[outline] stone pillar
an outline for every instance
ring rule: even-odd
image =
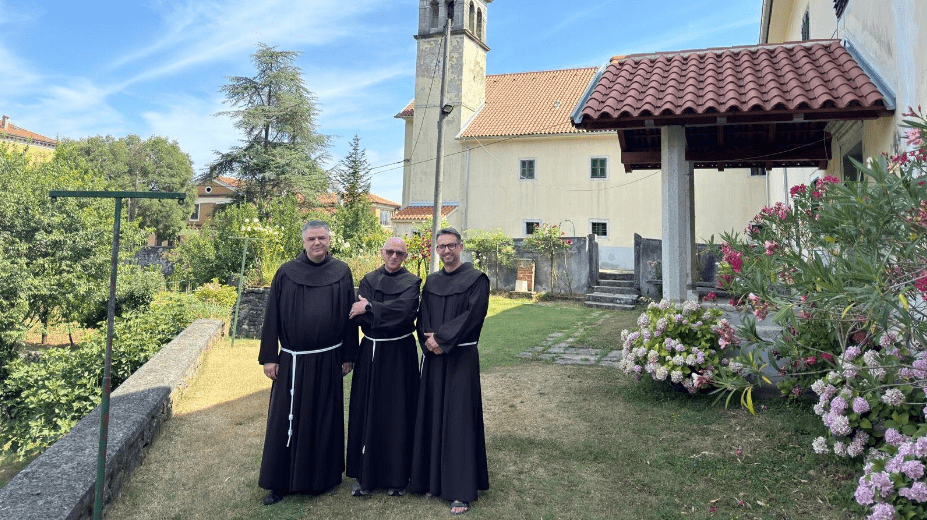
[[[694,163],[685,160],[686,141],[684,127],[675,125],[661,127],[661,154],[662,240],[663,297],[673,301],[682,301],[695,298],[692,268],[694,257],[694,189]]]

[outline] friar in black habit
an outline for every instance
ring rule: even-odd
[[[259,359],[265,373],[272,381],[266,434],[258,486],[270,490],[262,502],[266,505],[274,504],[290,493],[320,494],[340,484],[344,467],[343,377],[352,370],[358,344],[357,326],[349,321],[350,309],[355,300],[352,274],[347,264],[329,255],[330,227],[322,221],[309,221],[302,229],[304,251],[297,258],[282,265],[273,278],[262,332]]]
[[[453,227],[438,231],[435,250],[443,262],[443,269],[428,276],[423,289],[417,322],[417,331],[423,354],[412,459],[411,490],[451,501],[450,513],[455,514],[466,513],[478,496],[478,491],[489,488],[480,384],[478,342],[487,311],[490,284],[487,276],[469,263],[462,263],[460,257],[463,247],[461,236]]]
[[[376,489],[385,489],[391,497],[404,494],[410,478],[413,436],[419,379],[418,352],[414,335],[416,314],[418,307],[421,279],[401,265],[407,256],[407,246],[403,240],[394,237],[387,240],[381,250],[384,265],[365,275],[359,285],[357,302],[351,308],[351,318],[360,325],[363,335],[352,381],[349,415],[346,476],[357,479],[352,488],[353,496],[363,496]]]

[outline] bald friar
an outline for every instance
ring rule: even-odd
[[[400,238],[389,238],[381,249],[382,266],[364,276],[359,285],[357,302],[351,308],[350,317],[360,326],[364,336],[356,362],[350,397],[346,475],[356,479],[352,489],[353,496],[362,496],[381,488],[393,497],[403,495],[410,478],[413,436],[419,379],[418,361],[414,323],[418,307],[421,279],[402,266],[407,256],[407,245]]]

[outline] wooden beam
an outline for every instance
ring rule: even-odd
[[[767,142],[772,145],[775,141],[776,133],[776,124],[777,123],[773,122],[768,125],[768,133]]]

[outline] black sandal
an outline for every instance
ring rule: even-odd
[[[458,515],[466,513],[470,510],[470,505],[468,502],[460,501],[454,500],[456,501],[451,502],[450,506],[449,511],[451,515]],[[456,508],[467,508],[462,511],[457,512],[452,511]]]

